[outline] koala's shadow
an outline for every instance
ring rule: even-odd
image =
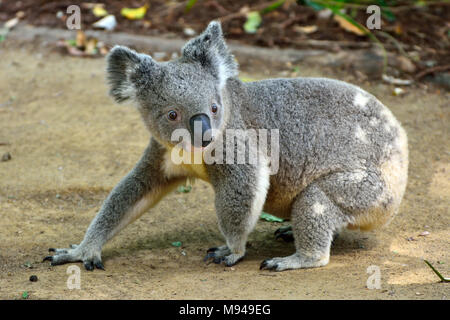
[[[296,249],[293,241],[287,242],[281,239],[276,239],[274,233],[277,228],[271,228],[256,233],[250,236],[247,248],[247,254],[246,258],[249,260],[257,260],[264,256],[270,257],[279,256],[281,257],[293,254]],[[333,241],[331,247],[331,256],[339,256],[358,251],[371,250],[379,246],[379,242],[377,239],[375,234],[371,232],[363,232],[348,230],[343,230]]]
[[[105,248],[103,256],[105,261],[111,258],[130,254],[134,254],[142,251],[155,249],[166,250],[175,248],[174,243],[181,242],[181,248],[194,250],[200,254],[203,249],[205,253],[208,248],[223,245],[225,241],[215,224],[209,224],[201,228],[187,228],[171,230],[160,230],[127,243],[125,246]],[[287,242],[280,239],[275,239],[274,231],[278,228],[275,226],[263,226],[256,229],[249,237],[247,245],[247,249],[246,260],[260,260],[265,257],[286,256],[295,252],[295,246],[293,242]],[[339,235],[332,243],[331,254],[337,256],[357,251],[374,249],[378,244],[375,234],[372,233],[344,230]]]

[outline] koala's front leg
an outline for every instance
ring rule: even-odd
[[[77,261],[82,261],[87,270],[92,270],[95,268],[104,269],[101,259],[101,251],[104,244],[126,226],[138,218],[148,209],[153,206],[168,192],[178,185],[182,181],[182,177],[169,179],[164,175],[163,165],[165,149],[156,142],[152,140],[141,159],[128,175],[122,179],[116,187],[111,192],[98,213],[91,223],[82,242],[78,245],[73,245],[69,248],[65,249],[48,249],[56,254],[47,257],[43,259],[50,261],[52,265],[57,265]]]
[[[212,260],[216,263],[223,263],[227,266],[231,266],[242,260],[245,254],[246,242],[249,234],[253,229],[261,213],[266,197],[269,184],[269,170],[266,164],[261,164],[256,166],[240,165],[220,165],[217,170],[220,171],[212,175],[212,183],[215,190],[216,198],[215,202],[219,225],[219,227],[226,240],[226,245],[209,249],[204,261]]]

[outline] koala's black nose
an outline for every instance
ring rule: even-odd
[[[190,125],[192,136],[192,145],[196,147],[204,147],[208,146],[211,141],[211,129],[210,120],[207,115],[202,113],[195,115],[190,118]]]

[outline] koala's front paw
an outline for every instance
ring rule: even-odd
[[[59,249],[51,248],[50,247],[49,252],[54,252],[54,256],[46,256],[43,261],[50,261],[52,266],[59,265],[71,262],[75,262],[82,261],[86,270],[91,271],[95,268],[105,270],[101,258],[101,249],[94,248],[90,248],[82,247],[78,245],[70,245],[70,248]]]
[[[230,267],[236,264],[242,260],[244,256],[244,255],[235,254],[231,253],[231,250],[225,245],[223,246],[211,248],[207,250],[207,254],[204,259],[205,262],[213,262],[217,264],[222,264],[223,262],[226,266]]]

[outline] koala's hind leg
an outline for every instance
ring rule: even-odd
[[[320,267],[325,265],[329,262],[330,248],[334,233],[348,222],[345,216],[340,210],[319,187],[316,183],[313,183],[302,192],[294,202],[291,215],[292,223],[292,229],[295,241],[296,251],[293,255],[285,257],[280,257],[264,260],[261,264],[260,269],[267,269],[281,271],[290,269]]]

